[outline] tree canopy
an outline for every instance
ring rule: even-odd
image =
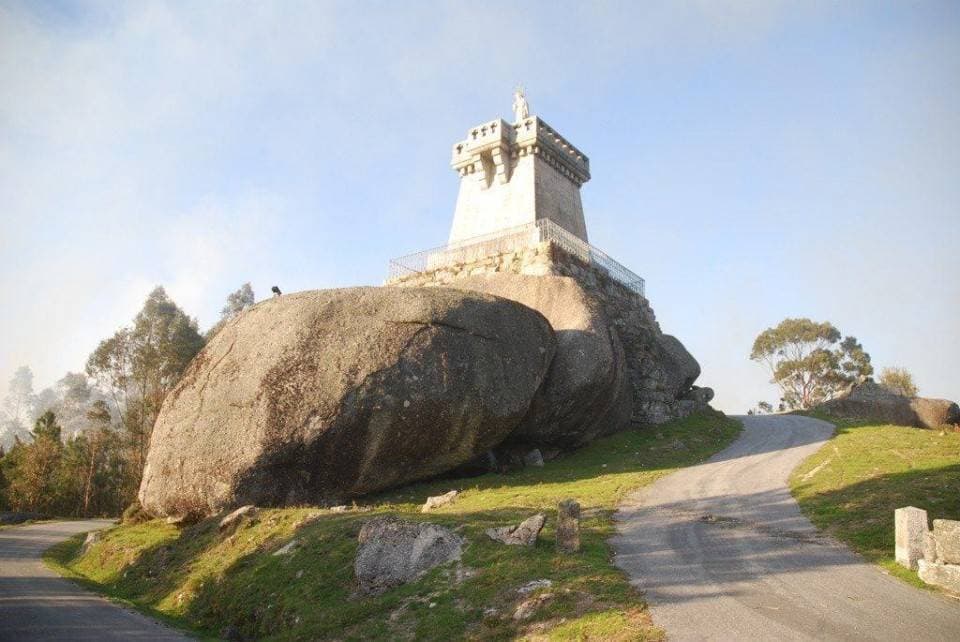
[[[889,367],[883,369],[880,375],[880,384],[890,390],[905,397],[915,397],[918,393],[918,389],[910,372],[903,368]]]
[[[20,427],[35,419],[32,431],[21,430],[6,451],[0,450],[0,507],[56,515],[86,516],[119,514],[135,497],[153,424],[167,393],[174,387],[191,361],[204,344],[195,320],[186,315],[159,287],[152,291],[132,323],[100,342],[87,361],[85,373],[68,373],[51,387],[34,394],[32,373],[25,367],[17,371],[4,402],[3,417],[6,425],[15,420]]]
[[[122,426],[127,433],[132,451],[132,466],[137,470],[142,470],[152,428],[164,398],[177,382],[189,363],[204,345],[204,339],[198,331],[197,322],[184,313],[167,295],[162,287],[157,287],[150,294],[130,327],[122,328],[100,343],[88,359],[85,372],[108,393],[120,417]],[[139,477],[131,483],[139,485]]]
[[[750,356],[751,360],[765,364],[771,372],[773,382],[781,388],[783,404],[790,409],[806,409],[831,398],[851,383],[864,380],[873,374],[870,356],[854,336],[843,337],[839,330],[829,322],[815,322],[806,318],[787,318],[775,327],[766,329],[756,337]]]

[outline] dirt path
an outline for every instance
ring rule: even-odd
[[[617,513],[618,535],[613,539],[617,565],[629,574],[634,584],[646,592],[655,623],[665,628],[670,640],[960,640],[960,602],[910,586],[886,575],[839,544],[820,535],[800,511],[788,490],[787,479],[794,467],[820,447],[832,435],[833,427],[825,422],[798,416],[744,416],[744,432],[735,443],[703,464],[683,469],[630,496]]]
[[[69,641],[104,640],[182,641],[191,639],[139,613],[128,610],[83,589],[46,568],[41,561],[43,550],[75,534],[106,527],[110,522],[102,520],[87,520],[43,523],[0,530],[0,640],[21,641],[50,640]]]

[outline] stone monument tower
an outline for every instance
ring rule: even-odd
[[[576,287],[602,319],[611,336],[610,348],[621,361],[630,397],[633,422],[658,423],[705,408],[713,391],[693,385],[700,373],[700,366],[679,340],[662,332],[646,297],[645,280],[588,242],[579,186],[591,178],[588,158],[537,116],[531,115],[522,89],[513,96],[514,123],[497,118],[470,129],[466,138],[453,146],[452,165],[459,175],[460,185],[453,222],[447,245],[392,259],[386,284],[397,287],[447,287],[472,289],[510,298],[541,311],[559,332],[558,351],[576,344],[579,336],[598,336],[578,325],[566,325],[572,317],[551,288]],[[571,371],[580,373],[584,352],[571,347]]]
[[[588,240],[579,187],[590,179],[589,158],[538,117],[529,115],[529,108],[521,89],[517,89],[514,102],[515,123],[511,124],[499,118],[471,128],[466,138],[453,146],[452,167],[460,175],[460,185],[453,222],[448,241],[452,246],[500,231],[549,219],[584,242]]]

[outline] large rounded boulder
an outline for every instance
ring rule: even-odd
[[[960,425],[960,407],[957,403],[947,399],[925,398],[913,398],[910,405],[917,417],[917,422],[920,427],[935,429],[946,426],[953,426]]]
[[[154,429],[139,495],[144,508],[158,514],[209,514],[239,504],[280,505],[343,500],[442,473],[497,445],[520,424],[545,379],[555,348],[554,334],[544,316],[512,301],[478,293],[440,288],[355,288],[297,293],[261,302],[226,325],[195,359],[177,387],[167,396]]]
[[[867,381],[853,385],[841,395],[820,405],[819,409],[833,417],[879,422],[925,428],[936,428],[960,423],[960,407],[953,401],[941,399],[919,398],[908,398],[872,381]]]
[[[608,434],[628,426],[631,414],[632,395],[625,367],[625,356],[618,334],[603,311],[600,302],[572,278],[559,276],[531,276],[506,273],[462,277],[450,283],[450,287],[491,294],[516,301],[543,314],[555,332],[557,341],[556,353],[545,382],[527,417],[510,436],[509,443],[570,448],[582,445],[602,434]]]

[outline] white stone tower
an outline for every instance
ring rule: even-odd
[[[527,106],[521,90],[514,105],[517,121],[512,125],[500,118],[471,128],[466,139],[453,146],[452,166],[461,177],[455,213],[449,239],[451,245],[507,229],[548,219],[584,241],[588,240],[579,187],[590,179],[589,159],[537,116],[527,116]]]

